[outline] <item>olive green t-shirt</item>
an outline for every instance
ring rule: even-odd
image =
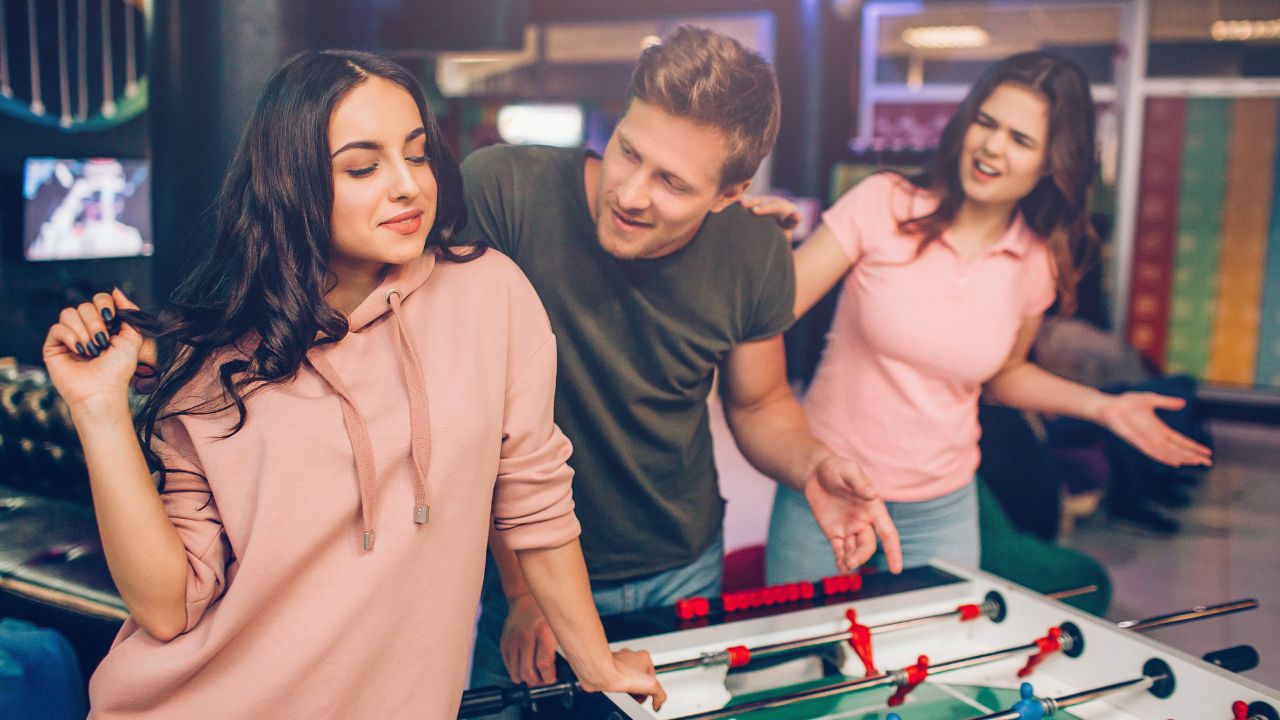
[[[781,334],[793,322],[794,272],[790,249],[774,221],[756,217],[736,204],[709,216],[690,244],[658,259],[619,260],[600,248],[585,194],[583,171],[587,151],[544,147],[497,146],[474,152],[462,165],[469,219],[466,239],[487,242],[512,258],[529,278],[547,309],[560,353],[554,419],[573,443],[574,493],[588,569],[593,580],[625,580],[666,570],[692,562],[717,538],[722,526],[724,500],[719,495],[706,400],[717,368],[737,344]]]

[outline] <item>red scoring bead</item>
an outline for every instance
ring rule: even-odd
[[[675,605],[675,611],[678,618],[682,620],[688,620],[693,619],[695,615],[692,598],[685,598],[677,601]]]
[[[734,646],[726,649],[729,660],[729,667],[734,668],[744,666],[750,662],[750,649],[744,646]]]
[[[815,594],[815,588],[812,582],[807,581],[799,583],[800,589],[800,597],[803,599],[808,600],[813,598]]]

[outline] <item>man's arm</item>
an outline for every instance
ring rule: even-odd
[[[802,409],[786,383],[784,350],[781,334],[767,339],[743,343],[732,350],[721,368],[721,388],[726,418],[740,450],[753,467],[777,481],[804,493],[824,534],[830,539],[839,569],[845,573],[868,561],[875,550],[877,534],[882,542],[891,571],[901,571],[901,552],[897,532],[874,488],[855,462],[838,456],[812,435]]]

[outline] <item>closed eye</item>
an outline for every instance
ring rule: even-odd
[[[378,167],[378,163],[375,162],[369,166],[362,168],[355,168],[346,170],[347,174],[353,177],[359,178],[371,175]]]

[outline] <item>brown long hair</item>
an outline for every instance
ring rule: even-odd
[[[1011,83],[1033,90],[1046,100],[1049,108],[1046,172],[1032,191],[1016,204],[1029,228],[1047,241],[1058,271],[1056,280],[1059,312],[1067,315],[1075,310],[1075,292],[1078,279],[1096,257],[1099,241],[1089,221],[1087,206],[1089,188],[1097,172],[1095,129],[1095,109],[1086,75],[1074,61],[1046,52],[1027,52],[1008,57],[983,72],[944,129],[937,149],[925,174],[910,179],[915,185],[936,194],[941,202],[932,213],[899,222],[900,231],[921,236],[920,253],[951,225],[965,199],[958,166],[964,139],[982,104],[1002,84]]]

